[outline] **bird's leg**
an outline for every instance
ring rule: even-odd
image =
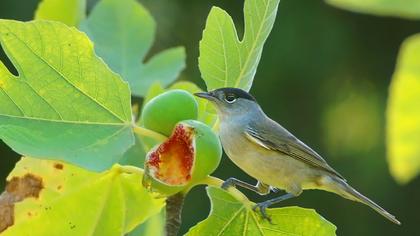
[[[265,184],[261,182],[258,182],[256,186],[250,184],[242,181],[232,177],[224,181],[221,187],[226,190],[227,189],[230,187],[234,187],[239,186],[246,189],[253,191],[261,195],[266,195],[270,193],[270,186]]]
[[[274,191],[270,186],[266,184],[259,181],[258,180],[256,187],[259,191],[257,192],[261,195],[265,195],[269,194],[272,189]]]
[[[267,214],[265,209],[272,205],[280,202],[291,198],[295,197],[297,196],[291,193],[287,193],[287,194],[271,199],[260,203],[257,203],[253,208],[254,212],[258,207],[263,218],[268,220],[271,224],[271,219]]]

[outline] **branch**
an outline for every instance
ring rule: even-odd
[[[177,235],[180,228],[182,222],[181,215],[185,197],[186,196],[182,193],[178,193],[176,194],[171,196],[166,199],[166,221],[165,226],[166,236],[175,236]]]

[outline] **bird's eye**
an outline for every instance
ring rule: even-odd
[[[225,96],[225,101],[229,103],[232,103],[236,101],[236,99],[235,95],[231,94],[229,94]]]

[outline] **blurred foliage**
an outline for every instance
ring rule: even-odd
[[[39,19],[52,20],[59,21],[68,25],[69,26],[78,26],[81,21],[86,17],[86,0],[42,0],[37,9],[35,13],[35,19]]]
[[[398,58],[397,67],[391,84],[390,91],[387,114],[387,142],[388,160],[390,164],[390,169],[392,174],[397,181],[405,184],[420,173],[420,33],[405,40],[401,47],[401,51]]]
[[[371,85],[362,82],[357,84],[351,84],[352,79],[340,78],[344,81],[340,85],[334,84],[329,84],[329,89],[335,89],[333,97],[326,105],[323,117],[323,124],[324,132],[323,136],[328,152],[335,156],[339,156],[342,153],[365,153],[377,148],[382,138],[382,134],[381,113],[379,105],[379,97],[377,93]]]
[[[90,172],[84,169],[62,162],[36,159],[24,157],[10,174],[7,180],[16,184],[9,189],[24,189],[22,181],[33,181],[37,178],[40,182],[40,188],[37,193],[14,205],[15,222],[1,234],[7,236],[20,235],[121,235],[132,230],[150,216],[155,215],[164,205],[164,201],[152,198],[148,192],[141,184],[142,173],[140,169],[128,168],[117,165],[103,173]],[[27,180],[29,175],[33,180]],[[84,213],[81,218],[81,209]]]
[[[256,76],[252,92],[267,113],[321,154],[357,188],[400,218],[403,223],[403,227],[396,227],[365,207],[321,191],[307,191],[298,198],[282,203],[282,205],[297,205],[315,209],[322,215],[329,219],[333,219],[338,228],[337,235],[418,235],[417,205],[420,198],[420,178],[415,179],[405,186],[400,187],[390,178],[385,160],[384,117],[389,85],[399,47],[402,41],[408,36],[420,31],[420,22],[356,14],[339,10],[321,1],[293,0],[281,0],[279,11],[272,35],[268,39]],[[198,49],[207,14],[213,4],[227,10],[234,20],[240,38],[243,33],[243,8],[240,1],[211,0],[207,1],[183,0],[139,0],[154,15],[157,23],[157,40],[149,53],[152,55],[164,49],[178,45],[187,45],[187,67],[180,77],[198,83],[204,88],[197,65]],[[352,94],[376,99],[374,112],[380,119],[374,127],[380,127],[379,141],[367,151],[356,151],[359,147],[350,143],[342,144],[346,149],[341,151],[330,147],[330,142],[326,141],[326,112]],[[207,216],[209,207],[208,202],[202,197],[206,194],[203,189],[197,188],[188,195],[183,213],[184,224],[181,233],[185,233],[188,229]],[[32,19],[38,0],[1,0],[0,5],[0,17],[22,20]],[[254,182],[225,157],[216,175],[222,178],[234,176],[246,181]],[[4,145],[0,148],[3,159],[0,166],[0,175],[3,180],[19,157]],[[254,201],[267,200],[248,191],[246,194]],[[372,140],[376,139],[367,136],[378,136],[371,132],[365,132],[367,139]],[[341,116],[328,118],[339,124]],[[365,112],[370,105],[362,105],[364,109],[356,108]],[[92,6],[97,0],[89,0],[87,5]],[[0,49],[0,59],[7,61]],[[10,63],[5,63],[9,68],[13,68]],[[341,129],[348,124],[342,123]]]
[[[140,4],[134,0],[103,0],[96,5],[89,16],[86,21],[82,22],[81,29],[86,32],[95,45],[95,50],[100,57],[102,57],[112,70],[119,74],[125,80],[129,82],[132,94],[138,96],[144,96],[149,88],[153,83],[158,81],[164,86],[171,84],[185,67],[185,50],[182,46],[165,50],[155,55],[143,64],[144,59],[154,40],[156,28],[156,24],[153,18],[147,10]]]
[[[334,6],[345,9],[357,12],[373,14],[383,16],[392,16],[405,18],[412,19],[420,19],[420,1],[416,0],[326,0],[326,2]]]
[[[390,88],[390,91],[387,108],[387,155],[392,176],[400,183],[406,183],[416,176],[420,170],[420,81],[420,44],[420,34],[406,39],[402,46],[398,60],[397,65]],[[387,0],[326,0],[329,4],[345,9],[367,13],[381,15],[395,16],[412,19],[420,19],[420,1],[416,0],[399,1]]]

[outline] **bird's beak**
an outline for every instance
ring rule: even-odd
[[[214,99],[215,101],[215,97],[211,94],[213,93],[205,92],[200,92],[198,93],[194,93],[195,96],[209,100],[213,101]]]

